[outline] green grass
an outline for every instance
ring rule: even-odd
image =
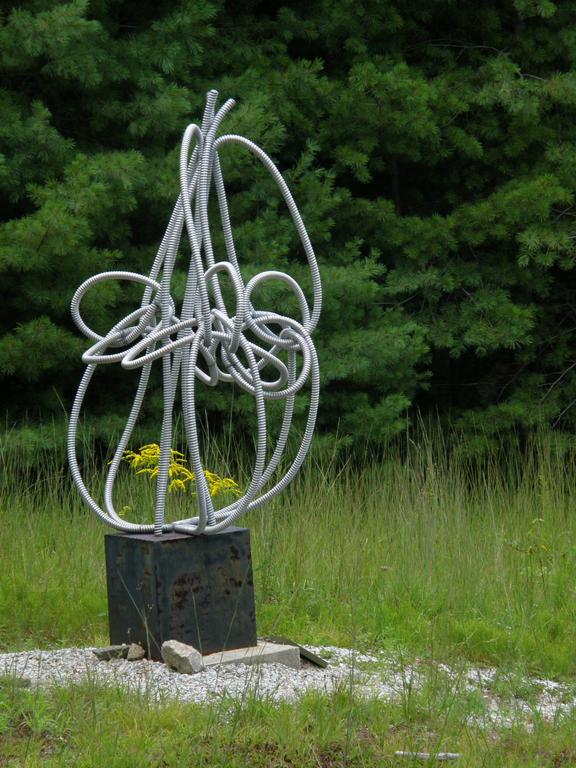
[[[400,647],[418,654],[433,647],[435,655],[489,663],[524,665],[527,671],[564,678],[576,673],[573,639],[576,635],[576,535],[574,454],[554,451],[550,440],[541,439],[523,456],[511,450],[504,463],[490,456],[479,465],[424,434],[418,444],[408,443],[409,451],[397,450],[377,463],[338,464],[334,461],[310,461],[295,483],[279,498],[246,521],[251,529],[260,634],[283,634],[302,641],[387,649]],[[37,478],[24,484],[11,457],[0,494],[0,645],[3,649],[104,642],[107,629],[103,547],[104,527],[82,504],[65,471],[40,466]],[[150,518],[153,488],[146,479],[132,477],[127,468],[118,495],[118,507],[127,504]],[[173,496],[172,505],[183,503]]]
[[[538,693],[524,676],[531,673],[573,682],[576,672],[576,600],[576,481],[573,450],[557,447],[551,437],[541,436],[521,454],[516,448],[476,460],[467,459],[466,446],[422,434],[378,459],[344,463],[328,457],[312,460],[284,495],[246,521],[252,531],[259,634],[282,634],[305,643],[325,643],[388,651],[405,659],[497,665],[503,672],[494,682],[494,695],[530,699]],[[152,766],[361,766],[394,764],[388,757],[396,750],[461,751],[466,766],[576,766],[576,724],[572,715],[546,723],[536,713],[529,724],[514,720],[509,727],[483,728],[470,719],[482,713],[482,700],[433,674],[421,691],[409,687],[396,702],[361,701],[345,689],[331,699],[308,695],[299,706],[249,700],[183,707],[89,686],[44,693],[0,685],[0,764]],[[0,496],[0,649],[6,650],[106,643],[107,627],[102,525],[82,505],[64,470],[42,460],[35,476],[19,471],[18,456],[6,453]],[[152,507],[152,485],[125,472],[118,493],[118,506],[130,505],[135,513]],[[210,468],[223,473],[230,471],[216,453]],[[173,496],[171,515],[183,502]],[[246,475],[240,466],[235,473],[241,483]]]
[[[137,697],[89,683],[45,692],[7,686],[0,688],[0,765],[61,766],[132,768],[137,765],[170,768],[350,768],[399,765],[393,756],[396,751],[459,752],[462,758],[455,764],[472,768],[567,766],[576,764],[576,720],[572,715],[552,723],[535,717],[529,727],[514,721],[497,733],[469,723],[468,717],[477,711],[478,705],[454,691],[432,687],[390,703],[357,698],[345,687],[330,698],[308,693],[298,704],[276,703],[247,696],[239,702],[224,699],[209,706],[185,705],[168,701],[157,703],[146,693]],[[419,765],[416,761],[402,760],[401,765]]]

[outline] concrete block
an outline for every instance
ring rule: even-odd
[[[220,652],[203,656],[204,667],[217,666],[227,664],[251,664],[276,663],[300,670],[300,653],[298,647],[289,645],[283,645],[259,640],[256,646]]]

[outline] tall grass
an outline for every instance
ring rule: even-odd
[[[551,435],[540,435],[521,450],[515,447],[473,460],[467,457],[465,443],[445,442],[441,432],[421,430],[379,457],[345,461],[335,457],[312,458],[286,493],[245,520],[251,529],[260,634],[282,634],[303,642],[350,644],[373,648],[403,648],[448,658],[457,656],[480,662],[521,662],[528,669],[549,675],[570,676],[576,671],[573,639],[576,634],[576,541],[574,452],[556,446]],[[107,633],[103,546],[104,527],[83,507],[65,469],[46,456],[33,471],[21,471],[17,452],[3,451],[3,479],[0,491],[0,644],[3,649],[105,642]],[[151,519],[152,489],[145,479],[131,477],[127,469],[117,496],[138,511],[148,509]],[[214,451],[210,468],[227,473],[226,455]],[[101,482],[100,467],[87,471],[96,485]],[[241,483],[246,473],[239,463],[235,470]],[[173,497],[173,514],[182,502]]]
[[[36,768],[72,766],[95,768],[132,768],[136,766],[171,768],[363,768],[440,764],[435,760],[426,761],[394,758],[394,752],[457,751],[462,757],[454,764],[466,768],[541,768],[576,764],[576,719],[573,713],[553,723],[536,717],[530,729],[515,721],[502,731],[488,732],[466,719],[473,709],[470,702],[456,695],[412,694],[408,703],[405,699],[384,703],[380,700],[349,696],[342,689],[330,697],[308,692],[298,703],[275,703],[252,695],[242,701],[226,699],[202,706],[171,701],[156,703],[146,691],[134,697],[122,691],[89,682],[47,692],[0,685],[0,761],[3,765]]]

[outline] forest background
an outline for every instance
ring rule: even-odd
[[[69,300],[82,279],[109,268],[148,272],[178,192],[178,149],[184,126],[200,117],[207,89],[238,100],[224,130],[250,136],[270,154],[294,191],[319,259],[325,290],[324,312],[316,338],[323,375],[319,434],[355,444],[390,442],[421,411],[464,429],[471,452],[480,450],[496,436],[522,441],[533,429],[551,426],[568,441],[576,423],[576,3],[523,0],[463,4],[446,0],[416,0],[408,4],[386,0],[310,0],[280,4],[243,0],[77,1],[26,0],[2,5],[0,20],[0,382],[7,433],[18,450],[60,449],[68,411],[83,368],[80,359],[86,343],[69,319]],[[222,160],[240,261],[248,276],[265,268],[288,270],[308,288],[305,260],[286,211],[270,177],[246,153],[223,150]],[[96,439],[122,427],[136,377],[109,365],[89,404],[90,426]],[[91,324],[104,331],[137,305],[138,293],[107,283],[85,301]],[[203,391],[202,402],[216,426],[232,421],[240,431],[251,423],[250,402],[221,388]],[[143,428],[157,423],[162,393],[158,387],[145,404]],[[186,259],[182,258],[173,283],[176,300],[183,293]],[[285,296],[268,293],[263,303],[285,302]],[[217,255],[223,244],[215,232]]]

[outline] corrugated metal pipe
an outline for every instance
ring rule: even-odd
[[[216,112],[217,91],[209,91],[201,126],[190,124],[184,132],[180,156],[180,193],[149,275],[126,271],[107,271],[83,281],[72,299],[71,312],[78,329],[94,343],[81,359],[87,365],[71,411],[68,438],[68,455],[72,474],[84,501],[102,521],[120,531],[160,534],[171,531],[194,534],[225,529],[249,511],[264,505],[291,482],[304,460],[311,442],[319,402],[319,371],[317,355],[311,337],[320,317],[322,295],[319,269],[308,234],[288,186],[269,156],[251,140],[235,134],[217,135],[222,121],[235,104],[230,99]],[[281,271],[264,271],[244,283],[236,253],[218,150],[228,143],[242,146],[261,162],[275,180],[290,213],[309,264],[313,296],[311,310],[302,289],[291,276]],[[255,398],[257,417],[256,453],[252,477],[243,495],[223,509],[216,510],[207,485],[199,442],[196,408],[196,380],[213,387],[221,382],[234,383]],[[80,471],[76,450],[78,424],[85,396],[98,365],[120,363],[125,370],[140,369],[140,378],[128,420],[108,470],[102,507],[91,495]],[[138,524],[123,520],[114,505],[114,487],[121,461],[141,411],[153,363],[158,359],[162,363],[164,400],[154,522]],[[96,284],[110,280],[132,281],[144,286],[140,307],[123,318],[103,336],[88,328],[79,309],[84,295]],[[196,495],[190,499],[196,506],[191,517],[167,524],[165,520],[176,394],[180,384],[182,408],[191,469],[195,473]],[[281,312],[255,309],[251,296],[257,287],[269,281],[281,281],[294,293],[301,311],[297,321]],[[296,394],[310,381],[309,413],[299,449],[282,478],[273,481],[288,440]],[[184,230],[190,246],[190,260],[184,296],[179,314],[170,292],[174,267]],[[209,195],[215,188],[227,257],[225,261],[215,261],[208,216]],[[267,450],[267,400],[284,400],[283,418],[275,447]],[[235,299],[232,307],[226,305],[219,282],[223,275],[231,282]]]

